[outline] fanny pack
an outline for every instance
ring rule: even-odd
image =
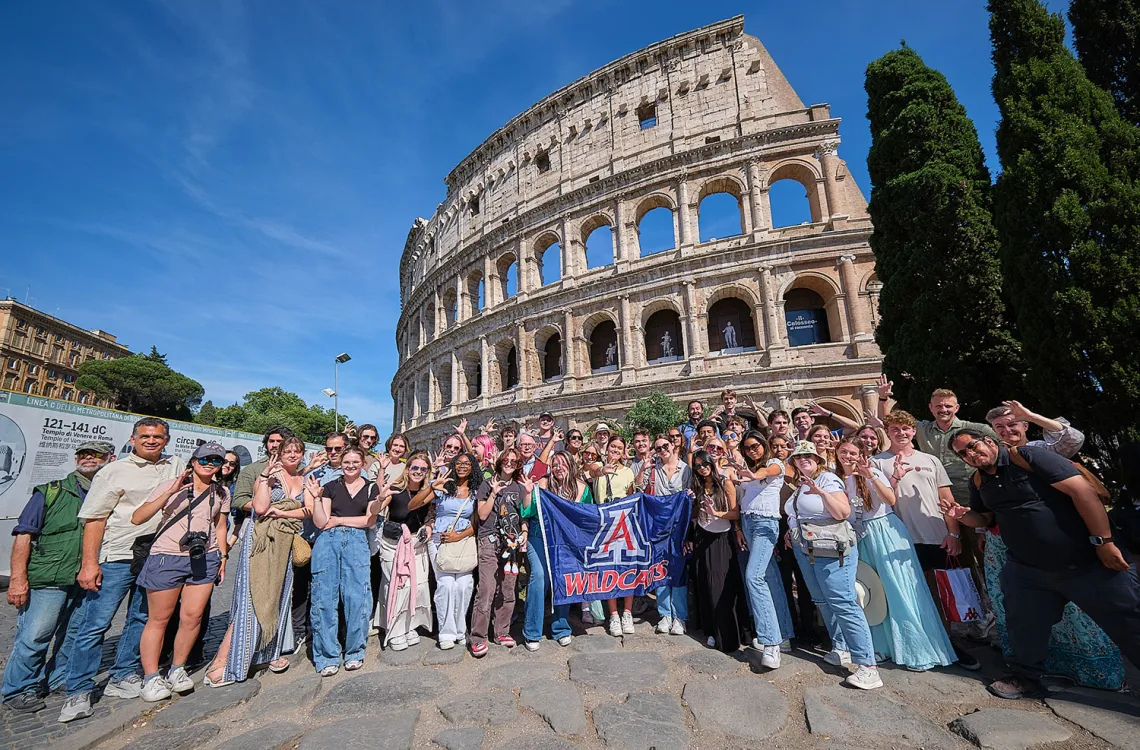
[[[396,540],[402,536],[403,525],[402,523],[385,520],[382,523],[381,534],[385,539]]]
[[[856,547],[856,538],[854,530],[846,520],[806,521],[800,519],[798,511],[798,498],[799,494],[798,490],[793,496],[793,508],[796,515],[798,525],[790,530],[792,541],[799,546],[813,564],[816,556],[839,559],[842,567],[847,551]]]

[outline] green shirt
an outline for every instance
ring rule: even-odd
[[[950,438],[959,429],[968,428],[980,431],[992,438],[995,442],[1000,442],[997,436],[988,424],[966,421],[956,418],[948,430],[942,431],[934,420],[918,420],[915,441],[920,451],[934,455],[944,467],[952,483],[951,490],[955,499],[959,504],[969,505],[968,483],[975,470],[964,463],[951,449]]]
[[[531,502],[529,506],[523,506],[520,515],[523,520],[537,517],[537,502]],[[587,483],[581,502],[584,504],[594,504],[591,489]]]

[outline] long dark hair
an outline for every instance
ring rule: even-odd
[[[722,477],[715,460],[706,450],[702,449],[693,454],[693,461],[691,486],[695,495],[699,498],[706,491],[704,479],[696,470],[697,463],[702,462],[711,468],[709,477],[714,487],[716,497],[720,499],[721,503],[714,502],[719,510],[727,510],[727,495]],[[719,507],[722,502],[725,507]]]
[[[503,461],[508,456],[513,456],[516,461],[515,469],[511,474],[508,481],[513,482],[520,482],[523,475],[523,462],[520,449],[511,447],[499,453],[494,465],[494,476],[497,478],[503,471]]]
[[[764,466],[772,454],[770,446],[767,440],[761,432],[757,430],[750,430],[741,438],[739,450],[744,459],[744,462],[749,471],[753,471]],[[751,439],[758,441],[761,445],[763,449],[763,454],[759,459],[754,462],[750,457],[748,453],[743,447],[744,442]]]
[[[212,493],[214,499],[207,501],[221,503],[227,490],[224,482],[220,479],[221,469],[218,470],[211,479],[208,491]],[[179,488],[179,491],[186,490],[189,494],[189,500],[194,501],[193,476],[197,475],[193,473],[193,469],[196,459],[192,457],[187,462],[185,469],[191,471],[192,475],[191,482]]]
[[[217,475],[222,483],[229,484],[237,480],[239,474],[241,469],[241,457],[233,450],[226,450],[226,457],[233,454],[236,460],[236,464],[232,471],[227,476],[225,473],[226,468],[224,465]]]
[[[459,452],[448,465],[448,477],[444,486],[444,492],[449,495],[454,496],[458,488],[456,482],[456,462],[463,457],[467,457],[471,464],[471,473],[466,483],[469,491],[473,497],[483,482],[483,474],[479,463],[475,456],[468,452]]]

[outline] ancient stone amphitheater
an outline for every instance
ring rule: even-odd
[[[879,373],[881,355],[873,339],[878,289],[868,237],[872,229],[864,198],[837,152],[840,122],[826,104],[804,105],[758,39],[746,34],[741,16],[671,38],[619,59],[543,99],[496,131],[446,176],[447,197],[430,218],[414,220],[399,266],[402,310],[396,333],[400,367],[392,382],[394,425],[420,445],[432,443],[460,417],[528,420],[549,409],[564,423],[584,427],[601,417],[618,419],[639,398],[653,391],[713,402],[728,384],[773,408],[813,399],[853,419],[876,398],[868,386]],[[803,186],[811,221],[774,228],[768,191],[784,179]],[[730,226],[702,226],[702,211],[718,201],[736,205]],[[659,247],[644,247],[648,223],[666,229]]]

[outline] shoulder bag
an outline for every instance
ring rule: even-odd
[[[440,571],[451,574],[463,574],[472,572],[478,565],[477,545],[475,535],[471,535],[458,541],[441,543],[436,554],[436,566]],[[471,499],[469,491],[469,496],[460,508],[448,531],[453,531],[467,504]]]
[[[793,496],[793,506],[798,526],[790,530],[792,541],[798,544],[813,565],[815,556],[834,558],[839,558],[841,567],[848,550],[853,549],[856,545],[855,533],[851,525],[845,520],[832,519],[828,521],[804,521],[798,516],[798,489]]]

